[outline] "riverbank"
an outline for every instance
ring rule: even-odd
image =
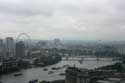
[[[61,56],[55,55],[56,56],[52,56],[42,59],[44,58],[40,59],[36,59],[34,62],[34,66],[39,67],[43,67],[55,64],[61,61],[62,59],[62,57]]]
[[[0,81],[4,83],[27,83],[31,80],[34,79],[38,79],[40,81],[44,81],[44,80],[49,82],[53,82],[55,80],[64,80],[65,78],[65,76],[59,74],[61,73],[65,73],[66,68],[64,68],[57,70],[52,70],[52,68],[64,67],[62,66],[69,64],[67,65],[74,66],[74,63],[76,67],[84,68],[89,69],[93,69],[108,65],[110,65],[115,63],[117,62],[111,61],[85,61],[81,64],[80,65],[79,61],[78,61],[62,60],[56,64],[51,65],[43,67],[35,67],[27,69],[22,69],[20,72],[23,74],[20,76],[15,77],[14,74],[16,73],[12,73],[5,75],[0,76]],[[48,74],[49,71],[53,71],[55,73],[49,74]],[[44,71],[44,69],[49,69],[46,71]]]
[[[4,75],[8,74],[13,73],[21,70],[18,68],[10,68],[12,69],[7,69],[3,71],[0,72],[0,76],[3,75]]]
[[[1,67],[0,75],[7,74],[19,71],[23,69],[28,69],[34,67],[45,67],[51,65],[56,64],[62,60],[61,56],[50,56],[50,57],[43,59],[37,59],[32,66],[32,64],[29,64],[29,62],[21,60],[20,61],[16,61],[16,66],[12,67],[14,66],[10,66],[13,64],[8,62],[7,64],[3,64]]]

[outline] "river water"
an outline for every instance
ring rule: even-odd
[[[74,66],[74,63],[76,67],[78,67],[90,69],[98,68],[99,67],[108,65],[116,63],[110,60],[108,59],[110,58],[102,58],[102,60],[98,61],[97,61],[92,58],[88,58],[88,60],[86,60],[81,64],[80,65],[79,61],[73,60],[75,61],[69,60],[63,60],[56,64],[42,68],[42,67],[37,68],[33,68],[24,70],[21,70],[21,73],[24,75],[15,77],[14,74],[14,73],[9,74],[7,75],[3,75],[0,77],[0,81],[4,83],[28,83],[30,80],[34,79],[38,79],[40,81],[46,80],[47,81],[52,81],[56,80],[65,79],[65,76],[61,76],[58,74],[63,73],[64,73],[66,69],[67,68],[65,68],[58,70],[53,70],[54,73],[52,74],[48,74],[48,71],[51,71],[51,68],[54,67],[61,67],[68,64],[68,65],[73,66]],[[46,68],[49,70],[47,71],[43,71],[43,69],[44,69]]]

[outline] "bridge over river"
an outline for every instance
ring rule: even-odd
[[[61,58],[64,60],[75,61],[115,61],[119,59],[115,57],[106,57],[108,58],[104,57],[103,59],[103,57],[89,56],[67,56],[69,57],[65,57]]]

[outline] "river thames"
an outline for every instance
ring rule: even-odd
[[[50,68],[57,67],[61,67],[65,65],[75,66],[74,65],[74,63],[76,67],[78,67],[90,69],[98,68],[99,67],[108,65],[116,63],[117,62],[115,62],[108,58],[101,58],[101,60],[100,61],[96,61],[96,59],[92,58],[88,58],[88,60],[84,60],[84,61],[81,65],[79,61],[65,60],[64,59],[58,63],[50,66],[45,67],[41,67],[28,69],[22,70],[20,71],[23,75],[15,77],[14,75],[16,72],[10,74],[4,75],[3,74],[0,78],[0,81],[4,83],[28,83],[30,80],[37,79],[40,81],[44,81],[44,80],[48,81],[52,81],[57,80],[65,79],[65,76],[61,76],[58,74],[63,73],[65,73],[66,68],[63,68],[59,70],[53,70]],[[48,71],[53,71],[55,73],[49,74],[48,74]],[[47,71],[44,71],[44,70],[45,68],[49,70]]]

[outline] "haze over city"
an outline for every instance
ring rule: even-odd
[[[0,0],[0,83],[125,83],[125,22],[125,0]]]
[[[3,38],[10,36],[15,37],[20,33],[26,33],[30,35],[33,39],[51,39],[56,38],[78,40],[125,40],[123,37],[124,37],[125,33],[125,1],[123,0],[0,0],[0,37]]]

